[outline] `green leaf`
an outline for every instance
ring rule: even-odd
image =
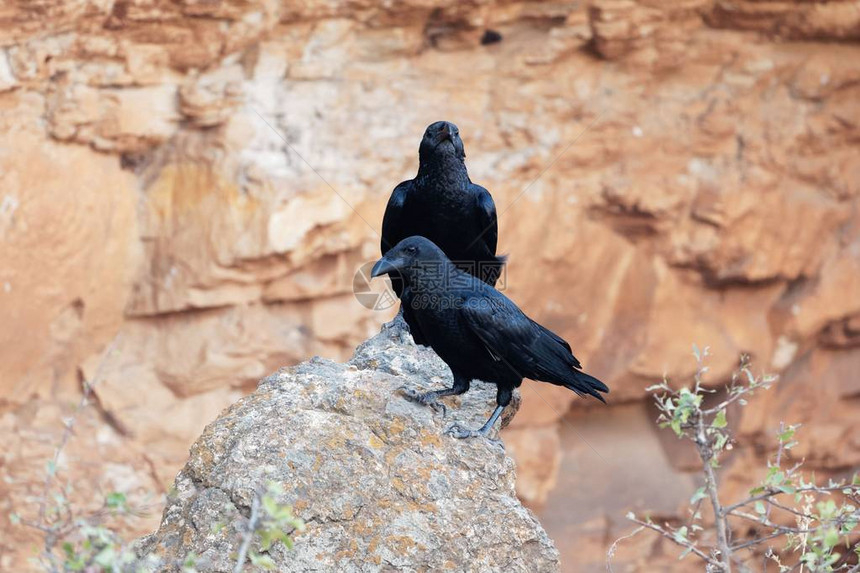
[[[268,481],[267,484],[267,492],[274,496],[282,495],[285,492],[283,483],[272,481]]]
[[[795,433],[795,428],[792,426],[790,426],[782,432],[778,434],[778,440],[783,443],[789,442],[793,437]]]
[[[75,555],[67,559],[64,564],[66,569],[73,571],[82,571],[87,566],[83,559],[79,556]]]
[[[703,487],[699,487],[690,499],[690,503],[691,505],[706,497],[705,488]]]
[[[252,564],[258,567],[262,568],[266,570],[272,570],[276,569],[276,565],[274,561],[267,555],[260,555],[252,552],[249,556]]]
[[[833,518],[837,512],[837,507],[835,501],[831,499],[825,500],[827,501],[817,503],[816,507],[819,513],[819,519],[823,521]]]
[[[114,546],[109,545],[101,550],[94,558],[94,562],[104,568],[110,570],[115,561],[116,553]]]
[[[771,466],[768,471],[765,482],[770,485],[777,486],[781,485],[785,481],[785,477],[784,472],[780,470],[778,466]]]
[[[717,429],[721,428],[725,428],[727,425],[726,415],[725,410],[718,411],[711,424],[711,427]]]
[[[274,542],[278,541],[286,545],[288,540],[286,533],[277,529],[269,529],[260,532],[261,542],[261,549],[264,551],[268,551],[272,546]]]
[[[275,516],[279,509],[279,507],[276,501],[273,497],[267,495],[262,498],[262,503],[264,508],[266,512],[269,516]]]
[[[105,503],[108,508],[115,509],[124,508],[127,502],[125,493],[120,492],[110,492],[106,497]]]
[[[764,515],[766,512],[766,508],[764,504],[760,501],[756,501],[754,507],[755,507],[755,511],[760,515]]]

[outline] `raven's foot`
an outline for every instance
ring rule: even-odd
[[[462,439],[478,437],[482,435],[479,431],[475,430],[471,430],[463,427],[455,423],[448,428],[444,433],[455,438]]]
[[[481,437],[486,437],[489,432],[489,428],[485,429],[473,430],[465,428],[456,423],[448,428],[444,433],[458,439],[463,439]]]
[[[407,400],[427,406],[428,406],[437,412],[441,412],[444,418],[446,416],[447,412],[446,406],[438,401],[438,396],[436,392],[432,392],[421,393],[402,385],[398,390]]]
[[[455,423],[447,429],[444,433],[455,438],[460,439],[478,438],[481,437],[485,438],[491,443],[499,447],[500,447],[503,452],[505,448],[503,441],[499,438],[492,438],[488,435],[490,431],[489,427],[486,431],[483,428],[478,430],[473,430],[465,428]]]
[[[476,430],[471,430],[464,428],[457,423],[448,428],[445,433],[459,439],[479,437],[488,437],[496,421],[497,421],[505,407],[502,405],[497,405],[490,417],[480,429]],[[497,439],[489,441],[500,444],[503,450],[504,446],[501,441]]]

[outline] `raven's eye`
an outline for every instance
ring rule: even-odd
[[[408,253],[413,254],[417,252],[417,248],[413,246],[411,246],[406,249]]]

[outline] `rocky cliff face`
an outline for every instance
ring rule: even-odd
[[[204,425],[269,371],[315,354],[343,358],[387,317],[356,302],[351,291],[356,268],[376,256],[378,224],[390,189],[415,171],[418,138],[427,124],[443,117],[460,125],[472,178],[492,190],[500,210],[500,249],[511,256],[505,288],[522,308],[569,339],[587,368],[611,384],[613,404],[642,401],[644,387],[665,374],[678,381],[693,369],[690,344],[711,345],[713,384],[725,379],[740,352],[751,353],[759,367],[784,374],[781,389],[751,404],[741,423],[732,487],[744,488],[750,468],[762,463],[761,437],[782,419],[806,424],[810,462],[824,473],[860,463],[857,367],[860,363],[860,240],[858,236],[860,7],[856,1],[810,2],[596,0],[592,2],[340,2],[117,0],[18,1],[0,7],[0,168],[4,183],[0,196],[0,378],[2,409],[3,500],[25,499],[43,472],[43,454],[80,376],[100,378],[96,390],[101,411],[76,452],[78,461],[113,459],[124,484],[155,492],[170,482]],[[525,407],[505,437],[521,464],[519,491],[531,504],[564,504],[566,420],[586,431],[602,426],[566,393],[543,387],[525,391]],[[667,476],[685,468],[667,445],[610,408],[619,426],[664,457]],[[80,483],[106,478],[108,473],[83,462]],[[29,544],[14,533],[1,537],[8,551]]]
[[[211,423],[192,447],[190,459],[178,476],[158,531],[138,542],[141,556],[175,564],[194,553],[198,570],[232,572],[244,530],[242,515],[248,518],[256,491],[269,481],[284,485],[283,499],[308,526],[296,536],[293,551],[277,544],[269,553],[280,571],[405,571],[448,570],[546,572],[559,570],[558,553],[542,528],[515,495],[513,463],[500,443],[484,439],[460,440],[441,434],[452,422],[478,427],[494,407],[495,386],[481,383],[453,403],[446,420],[430,409],[407,401],[396,392],[401,387],[424,391],[453,383],[448,369],[430,350],[395,344],[385,332],[361,345],[350,363],[342,364],[316,358],[268,377],[257,388]],[[518,399],[502,421],[510,421],[516,410]]]

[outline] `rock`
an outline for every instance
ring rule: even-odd
[[[0,50],[0,92],[9,91],[17,87],[18,82],[13,73],[9,59],[9,55],[7,50]]]
[[[857,40],[860,36],[860,12],[855,1],[849,0],[821,3],[811,3],[790,1],[760,2],[753,0],[714,1],[713,9],[709,14],[709,22],[715,26],[765,32],[776,36],[793,39],[843,40]]]
[[[176,104],[176,87],[169,84],[136,88],[110,89],[97,89],[78,83],[57,86],[49,100],[48,113],[50,132],[57,140],[90,144],[98,150],[130,152],[145,150],[156,144],[164,143],[174,132],[180,117]]]
[[[174,561],[194,552],[200,571],[233,571],[232,557],[241,539],[236,529],[249,510],[256,489],[270,480],[284,485],[285,491],[280,502],[290,504],[308,527],[296,536],[292,552],[278,545],[269,552],[281,571],[367,571],[396,570],[555,571],[559,568],[557,551],[533,515],[516,499],[514,465],[499,442],[487,439],[459,440],[441,433],[452,422],[478,427],[494,407],[495,386],[477,382],[463,397],[450,400],[447,419],[428,408],[405,400],[396,390],[402,385],[417,389],[441,388],[451,382],[450,370],[428,349],[399,344],[385,331],[361,345],[347,364],[316,358],[263,379],[255,392],[237,402],[210,424],[191,449],[190,459],[177,477],[159,529],[139,542],[140,554]],[[517,409],[517,399],[503,421],[508,422]]]
[[[561,455],[559,432],[559,426],[554,424],[539,426],[530,426],[520,429],[513,427],[507,428],[503,434],[505,444],[517,462],[517,496],[532,508],[539,508],[546,500],[548,494],[556,485]]]
[[[589,19],[593,35],[594,48],[602,57],[612,60],[635,54],[637,60],[647,64],[662,67],[674,67],[684,61],[687,40],[702,24],[700,12],[712,0],[684,0],[679,2],[663,3],[639,0],[597,0],[589,5]]]
[[[237,82],[196,82],[183,86],[179,91],[179,104],[180,110],[189,120],[193,125],[201,127],[212,127],[223,123],[230,117],[241,102],[242,90],[241,84]]]
[[[831,409],[848,420],[860,389],[848,367],[860,353],[860,153],[860,54],[857,0],[814,2],[799,0],[594,0],[590,2],[405,0],[397,3],[258,0],[43,0],[6,2],[0,10],[0,168],[4,177],[0,200],[0,416],[10,416],[10,439],[0,441],[0,485],[13,470],[19,483],[45,479],[18,441],[31,439],[36,401],[77,402],[80,376],[103,372],[96,392],[110,419],[93,419],[134,452],[146,451],[146,463],[131,462],[142,483],[175,475],[205,423],[268,372],[315,354],[343,360],[392,313],[369,311],[352,294],[356,271],[379,256],[378,225],[392,186],[415,173],[418,137],[442,113],[462,128],[472,178],[493,192],[500,214],[500,251],[510,255],[504,290],[528,313],[566,338],[588,370],[611,385],[609,411],[645,399],[644,388],[664,375],[682,384],[692,369],[691,344],[712,346],[710,386],[720,386],[743,351],[761,368],[790,374],[810,410],[806,413],[764,399],[737,448],[757,448],[737,472],[744,480],[765,455],[756,440],[779,413],[801,416],[816,445],[834,436]],[[510,430],[510,451],[523,465],[520,493],[532,503],[562,506],[564,421],[591,423],[605,410],[558,388],[526,383],[524,406]],[[69,479],[86,487],[103,454],[84,446]],[[855,462],[850,441],[811,461],[818,472]],[[25,570],[31,544],[14,542],[0,568]],[[118,333],[121,339],[115,359],[104,362],[104,349]],[[501,40],[484,46],[480,39],[491,29]],[[22,487],[11,494],[18,505],[29,496]],[[9,536],[0,511],[0,540]]]

